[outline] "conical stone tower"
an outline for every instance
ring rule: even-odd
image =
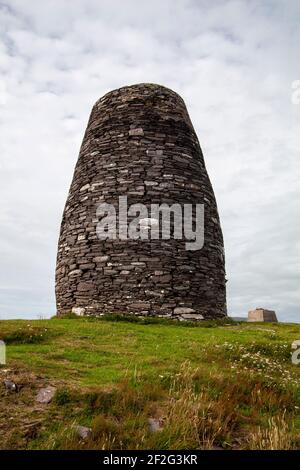
[[[59,315],[72,311],[80,315],[100,315],[106,313],[125,313],[162,316],[183,319],[219,318],[226,315],[225,271],[223,241],[216,202],[199,143],[185,105],[180,96],[167,88],[152,84],[137,84],[110,92],[95,103],[87,126],[63,215],[58,247],[56,278],[57,311]],[[160,218],[153,219],[150,209],[155,204],[171,207],[174,203],[179,211],[186,205],[194,207],[188,221],[196,221],[195,208],[197,204],[204,209],[204,244],[187,249],[187,238],[178,236],[181,227],[184,236],[184,223],[170,215],[171,227],[170,237],[161,235],[153,239],[151,230],[155,226],[160,228]],[[143,231],[145,239],[124,237],[124,217],[120,215],[120,199],[128,208],[135,204],[143,204],[149,211],[148,218],[141,212],[137,228]],[[110,238],[104,239],[99,234],[99,222],[104,220],[104,212],[98,208],[102,204],[109,204],[116,209],[116,229]],[[128,222],[134,220],[132,209],[128,216]],[[118,231],[121,226],[123,235]]]

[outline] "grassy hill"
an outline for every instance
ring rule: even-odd
[[[0,367],[0,389],[1,409],[0,414],[1,448],[64,449],[70,448],[105,449],[283,449],[300,448],[300,367],[291,363],[291,343],[300,339],[300,325],[282,324],[235,323],[226,319],[226,323],[204,322],[197,326],[188,323],[178,324],[159,321],[129,321],[120,317],[105,317],[101,319],[83,318],[71,318],[31,321],[0,321],[0,338],[7,344],[7,365]],[[50,404],[36,403],[38,389],[49,385],[56,387],[56,393]],[[92,433],[88,439],[79,438],[76,425],[91,427]],[[18,391],[6,390],[3,379],[14,381]],[[149,417],[160,428],[153,433],[149,426]]]

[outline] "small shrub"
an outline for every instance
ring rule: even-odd
[[[116,389],[111,391],[105,391],[93,392],[89,393],[85,396],[85,400],[87,403],[86,412],[88,415],[96,413],[104,413],[102,414],[110,413],[114,407],[115,403],[118,401],[117,398]]]
[[[50,338],[53,334],[46,328],[35,327],[27,326],[29,327],[24,327],[5,333],[1,335],[1,339],[8,345],[13,344],[35,344],[44,342]]]
[[[103,415],[103,414],[99,414],[101,415],[98,415],[93,418],[92,425],[93,439],[106,438],[110,438],[110,440],[113,436],[115,438],[118,436],[119,432],[119,427],[117,421]]]
[[[69,391],[65,389],[58,389],[55,394],[54,398],[54,402],[58,405],[62,406],[72,401],[72,399],[71,395]]]

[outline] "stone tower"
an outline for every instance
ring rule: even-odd
[[[81,148],[63,215],[58,247],[56,278],[57,315],[72,311],[80,315],[100,315],[104,313],[126,313],[144,315],[153,315],[183,319],[221,318],[226,314],[225,267],[223,241],[216,202],[199,143],[185,105],[180,96],[167,88],[152,84],[139,84],[118,89],[107,94],[97,101],[92,110]],[[187,204],[193,207],[191,220],[195,221],[195,206],[200,203],[204,208],[204,245],[199,249],[187,249],[187,240],[174,235],[180,224],[170,215],[171,237],[151,239],[150,232],[153,224],[160,225],[160,219],[140,217],[139,223],[150,234],[148,239],[133,238],[124,239],[116,234],[115,238],[100,239],[96,228],[99,222],[98,205],[104,203],[119,207],[120,197],[127,196],[127,206],[143,203],[147,209],[153,204],[182,207]],[[121,227],[120,215],[116,210],[116,219]]]

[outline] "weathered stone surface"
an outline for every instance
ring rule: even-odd
[[[154,418],[148,418],[149,430],[152,433],[154,433],[162,430],[163,428],[163,424],[162,420]]]
[[[77,290],[80,292],[85,292],[90,291],[92,287],[92,283],[86,282],[80,282],[79,284],[78,282]]]
[[[82,272],[82,270],[80,269],[73,269],[75,270],[71,270],[68,275],[71,276],[76,276],[81,274]]]
[[[174,314],[180,315],[185,314],[191,314],[195,313],[195,310],[191,308],[179,307],[178,307],[174,309]]]
[[[203,315],[195,313],[191,313],[193,314],[182,314],[181,317],[186,320],[202,320],[204,319]]]
[[[151,304],[148,302],[137,302],[129,304],[129,308],[134,311],[135,310],[146,310],[150,308]]]
[[[129,130],[129,135],[132,136],[143,136],[144,134],[144,132],[142,128],[134,128]]]
[[[17,384],[10,380],[6,379],[4,381],[5,388],[9,391],[12,392],[17,392],[18,390]]]
[[[91,437],[92,435],[92,429],[88,427],[82,426],[78,425],[80,426],[76,426],[76,432],[77,434],[81,439],[85,440]]]
[[[223,241],[216,202],[209,178],[207,174],[201,149],[184,103],[179,95],[165,87],[149,84],[140,84],[112,91],[96,102],[92,110],[76,166],[62,221],[57,256],[56,283],[57,313],[62,314],[77,309],[85,315],[122,312],[187,319],[186,315],[193,315],[197,318],[219,318],[226,315],[225,268]],[[186,251],[186,239],[130,240],[99,240],[96,233],[97,222],[96,207],[101,201],[118,206],[119,196],[127,196],[129,205],[143,202],[149,209],[151,204],[205,204],[204,247],[197,251]],[[156,220],[144,216],[141,225],[146,232],[156,226]]]
[[[277,317],[275,311],[261,308],[255,308],[257,309],[248,312],[248,322],[278,322]]]
[[[103,263],[107,261],[108,261],[109,257],[110,256],[98,256],[94,258],[93,261],[97,263]]]
[[[56,391],[56,388],[52,386],[48,386],[48,387],[40,389],[36,397],[36,401],[39,403],[46,404],[50,403],[54,396]]]
[[[74,313],[79,316],[84,316],[85,310],[85,308],[75,307],[72,308],[72,313]]]

